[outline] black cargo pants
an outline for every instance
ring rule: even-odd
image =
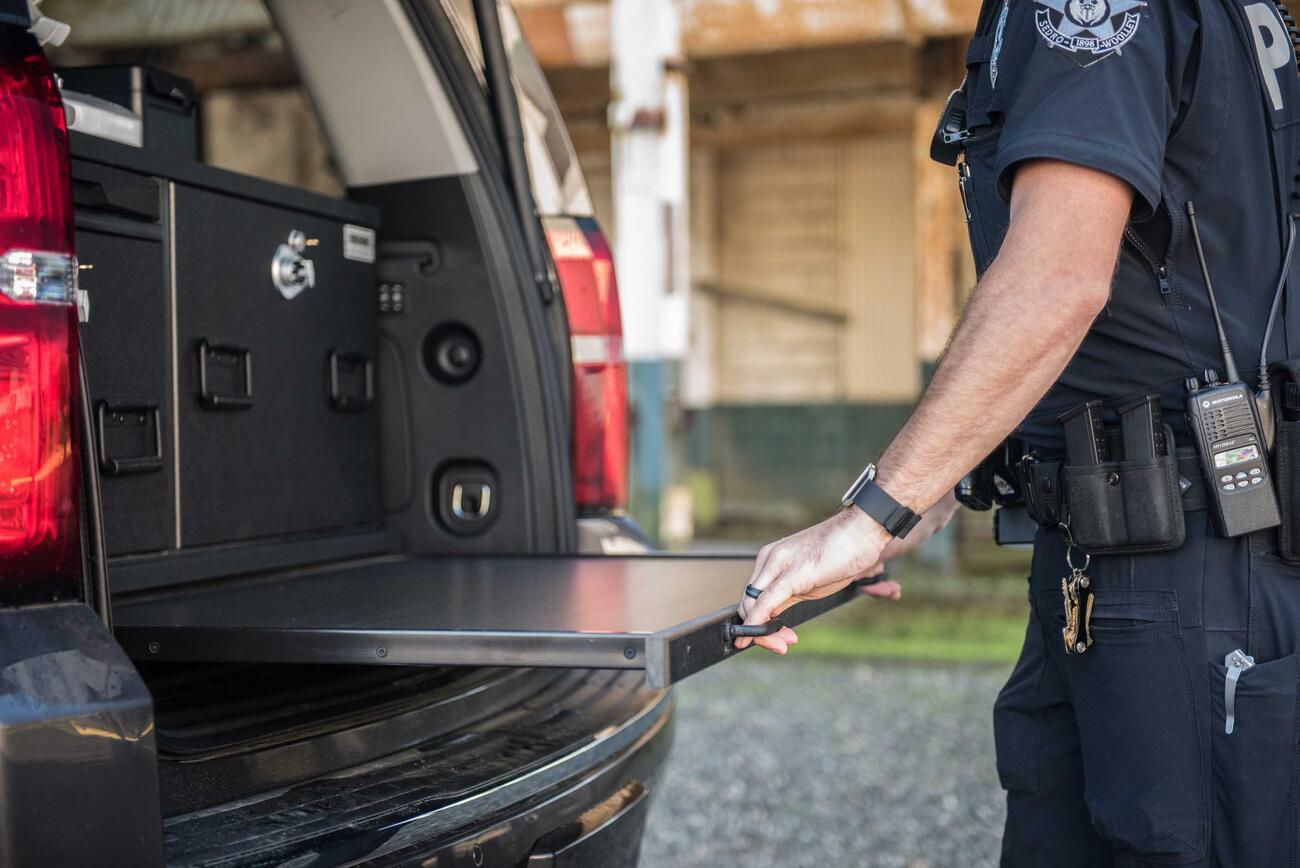
[[[1172,553],[1094,558],[1088,572],[1095,590],[1091,650],[1075,657],[1064,653],[1061,580],[1068,572],[1059,533],[1041,531],[1034,553],[1030,584],[1031,616],[1022,655],[996,704],[994,715],[999,777],[1009,796],[1002,862],[1008,868],[1175,865],[1280,868],[1299,865],[1300,757],[1300,568],[1278,559],[1273,532],[1232,540],[1216,538],[1204,510],[1187,513],[1187,541]],[[1235,731],[1225,733],[1225,657],[1237,648],[1254,657],[1257,665],[1244,671],[1235,690]]]

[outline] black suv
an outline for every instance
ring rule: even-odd
[[[107,4],[118,41],[92,64],[76,52],[78,32],[16,0],[0,0],[0,785],[0,863],[7,865],[632,865],[669,739],[671,684],[732,654],[733,606],[750,567],[746,560],[607,555],[643,545],[626,517],[627,398],[613,266],[562,123],[507,4],[488,0],[267,0],[265,12],[251,3]],[[149,27],[182,13],[213,20],[252,8],[264,17],[287,74],[309,95],[342,188],[333,196],[222,169],[202,159],[201,88],[162,64]],[[849,591],[786,613],[795,623],[851,598]],[[40,10],[95,13],[96,4],[47,2]],[[248,62],[238,53],[205,59],[208,70]]]

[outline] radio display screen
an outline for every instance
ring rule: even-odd
[[[1216,454],[1214,458],[1216,468],[1220,469],[1253,460],[1258,459],[1260,455],[1257,445],[1249,445],[1225,451]]]

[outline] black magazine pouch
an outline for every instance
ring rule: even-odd
[[[1090,554],[1128,554],[1171,551],[1180,547],[1185,539],[1185,526],[1177,451],[1171,448],[1165,456],[1064,466],[1061,475],[1066,511],[1066,523],[1075,546]],[[1165,425],[1166,443],[1173,444],[1173,432]]]
[[[1275,423],[1273,454],[1273,471],[1281,517],[1278,533],[1278,554],[1286,561],[1300,564],[1300,358],[1270,364]]]

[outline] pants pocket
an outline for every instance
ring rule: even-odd
[[[994,706],[994,730],[998,777],[1002,787],[1009,792],[1036,790],[1038,785],[1038,760],[1043,730],[1040,691],[1045,663],[1042,632],[1039,622],[1031,610],[1025,641],[1018,661],[1011,675],[999,694]]]
[[[1240,672],[1233,694],[1233,733],[1226,733],[1226,670],[1223,663],[1210,662],[1212,723],[1212,774],[1215,823],[1213,841],[1215,864],[1227,867],[1252,868],[1256,866],[1293,866],[1297,864],[1296,830],[1297,702],[1300,679],[1300,654],[1258,664]]]
[[[1097,591],[1092,614],[1093,646],[1082,655],[1058,655],[1067,678],[1079,732],[1085,781],[1085,801],[1097,832],[1117,851],[1149,861],[1175,864],[1201,858],[1206,850],[1207,828],[1206,762],[1194,707],[1191,669],[1178,624],[1176,596],[1173,591],[1108,590]],[[1040,597],[1043,612],[1062,612],[1060,596],[1044,594]]]

